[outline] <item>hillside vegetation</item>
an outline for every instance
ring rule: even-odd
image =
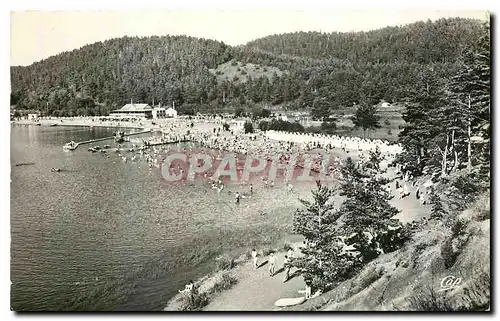
[[[453,18],[425,22],[421,21],[400,27],[386,27],[381,29],[365,32],[326,33],[316,32],[298,32],[267,36],[247,43],[245,50],[259,50],[276,55],[286,55],[316,59],[329,59],[334,58],[340,61],[347,60],[353,63],[392,63],[396,61],[404,61],[410,63],[443,63],[455,61],[458,53],[474,45],[477,37],[481,32],[481,28],[477,21],[472,19]]]
[[[221,83],[225,81],[234,83],[235,84],[239,84],[247,82],[249,80],[266,77],[270,83],[276,81],[277,77],[281,76],[283,72],[279,68],[273,67],[264,67],[256,64],[248,63],[242,63],[238,61],[232,61],[220,65],[214,69],[210,69],[210,72],[215,75],[218,83]]]
[[[251,108],[252,104],[279,105],[291,110],[304,109],[312,110],[314,116],[320,118],[338,109],[366,100],[377,102],[383,99],[389,102],[400,102],[411,95],[432,78],[447,79],[459,71],[467,53],[475,51],[480,37],[489,32],[489,27],[476,20],[454,18],[416,23],[400,27],[389,27],[368,32],[333,33],[303,32],[274,35],[255,40],[242,47],[232,47],[217,41],[183,36],[125,37],[92,44],[48,58],[25,67],[11,67],[11,104],[18,109],[37,109],[54,116],[89,115],[103,115],[131,100],[148,103],[159,102],[169,106],[174,101],[180,113],[210,112],[217,113],[230,107]]]
[[[410,241],[398,251],[382,255],[370,263],[356,276],[337,285],[334,289],[320,297],[310,300],[303,305],[286,309],[291,310],[377,311],[484,311],[490,307],[490,208],[489,193],[483,195],[468,209],[457,216],[458,223],[454,227],[449,226],[438,220],[432,220],[421,224]],[[451,276],[462,280],[457,288],[442,292],[441,283],[442,279]]]

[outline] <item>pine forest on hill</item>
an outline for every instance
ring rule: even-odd
[[[18,109],[36,109],[53,116],[104,115],[130,101],[170,105],[173,101],[181,114],[218,113],[229,108],[244,108],[249,110],[257,104],[267,106],[279,105],[288,110],[308,110],[318,119],[341,109],[365,102],[376,103],[383,100],[393,103],[401,103],[416,96],[432,82],[446,82],[459,72],[468,54],[478,51],[480,39],[489,33],[489,25],[473,19],[451,18],[434,21],[419,22],[399,27],[389,27],[367,32],[334,33],[302,32],[273,35],[255,40],[241,47],[232,47],[218,41],[182,36],[125,37],[94,43],[72,51],[62,53],[24,67],[19,66],[11,67],[11,105]]]

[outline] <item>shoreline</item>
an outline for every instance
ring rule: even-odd
[[[230,258],[232,261],[232,267],[225,269],[219,268],[215,268],[210,272],[193,281],[197,294],[205,297],[207,302],[199,311],[204,311],[210,309],[210,305],[226,290],[230,289],[230,287],[225,287],[223,283],[225,278],[229,276],[237,284],[240,280],[244,269],[248,269],[251,264],[251,257],[248,255],[253,247],[244,248],[234,249],[223,252],[215,258],[215,262],[219,259]],[[257,249],[260,267],[260,271],[267,271],[266,258],[269,252],[273,251],[281,261],[286,252],[283,247],[290,245],[294,248],[296,253],[301,251],[298,248],[304,237],[288,233],[279,237],[276,241],[271,244],[266,243],[258,246],[253,246]],[[183,293],[177,293],[168,300],[162,311],[186,311],[184,307],[187,296]],[[278,271],[280,266],[278,263]]]
[[[83,121],[69,121],[61,123],[60,120],[40,120],[39,122],[35,122],[28,120],[22,120],[20,121],[10,121],[11,125],[19,125],[51,127],[90,127],[88,128],[97,127],[117,128],[138,129],[151,129],[160,130],[160,126],[140,126],[136,124],[128,122],[115,124],[116,123],[109,122],[101,123],[82,120]],[[55,124],[58,126],[53,126]]]

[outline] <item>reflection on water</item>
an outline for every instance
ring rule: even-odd
[[[269,206],[278,197],[262,191],[259,200],[247,200],[248,206],[235,210],[231,194],[219,194],[203,185],[167,184],[161,180],[161,172],[156,168],[150,170],[144,158],[124,164],[117,153],[93,154],[87,151],[88,146],[81,146],[75,151],[63,151],[62,147],[66,142],[111,136],[114,130],[104,128],[54,127],[12,125],[11,141],[11,306],[15,310],[159,310],[178,288],[182,288],[185,281],[206,273],[211,267],[209,263],[191,266],[189,260],[197,250],[190,247],[196,240],[209,248],[213,244],[219,245],[229,241],[223,236],[236,229],[253,229],[257,231],[263,222],[280,223],[270,216],[255,215],[260,206]],[[50,172],[51,167],[62,169],[60,173]],[[110,141],[96,143],[101,145],[115,143]]]

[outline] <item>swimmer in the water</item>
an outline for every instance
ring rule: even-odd
[[[239,192],[236,192],[235,195],[235,203],[239,205],[240,204],[240,200],[243,198],[245,198],[244,196],[239,194]]]

